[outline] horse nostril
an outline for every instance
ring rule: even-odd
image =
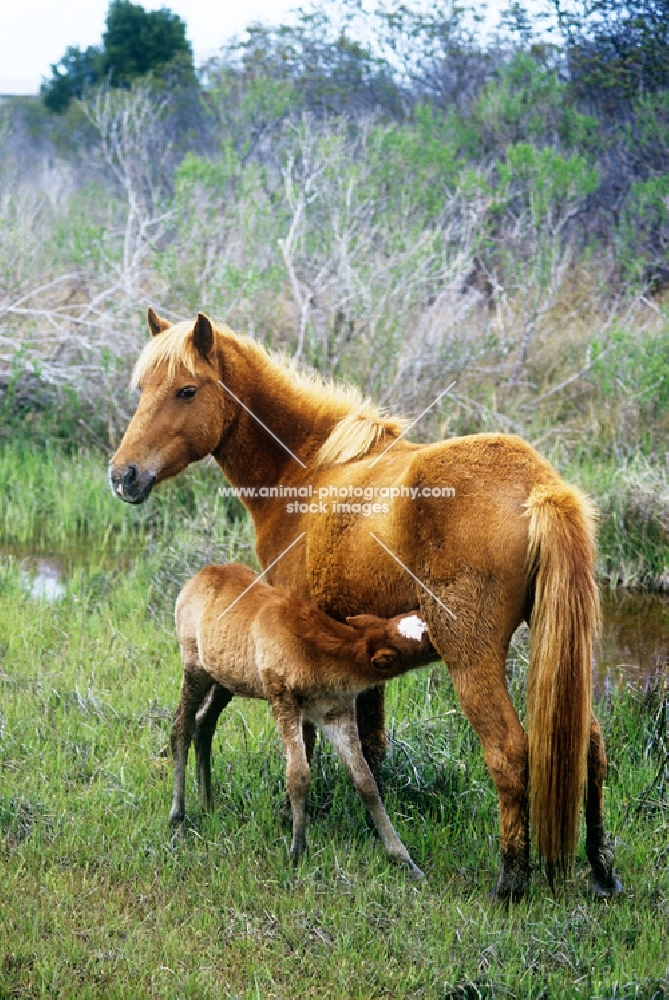
[[[130,488],[135,484],[139,477],[139,470],[135,464],[130,464],[124,471],[121,477],[121,481],[124,488]]]

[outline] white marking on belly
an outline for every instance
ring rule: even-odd
[[[424,633],[428,631],[426,623],[416,615],[411,616],[403,619],[398,623],[398,630],[403,637],[419,641]]]

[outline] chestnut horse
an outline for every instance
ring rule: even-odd
[[[289,363],[274,358],[252,340],[214,326],[205,315],[172,326],[149,309],[149,326],[153,336],[138,358],[132,382],[142,390],[139,404],[110,466],[110,488],[127,503],[142,504],[155,484],[174,476],[191,463],[212,454],[233,487],[245,488],[242,500],[254,520],[257,556],[269,582],[297,592],[338,620],[367,611],[387,619],[419,608],[431,641],[450,671],[462,708],[475,729],[499,797],[501,868],[494,895],[501,900],[521,898],[529,883],[530,834],[550,874],[571,864],[577,845],[581,802],[585,794],[586,846],[596,894],[611,895],[621,890],[603,823],[602,789],[607,763],[600,729],[591,709],[592,640],[599,621],[593,516],[590,504],[578,490],[564,483],[549,463],[517,436],[480,434],[420,446],[402,439],[402,422],[386,418],[354,392],[298,373]],[[531,631],[527,737],[510,700],[505,679],[505,659],[511,636],[524,619]],[[382,687],[358,696],[358,729],[367,762],[377,772],[385,747]],[[313,746],[313,732],[304,734],[309,751]]]

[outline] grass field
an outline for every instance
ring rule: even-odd
[[[43,468],[6,452],[0,463],[4,543],[14,551],[0,565],[0,999],[15,997],[463,998],[520,997],[664,998],[669,991],[666,925],[669,920],[669,844],[666,791],[659,782],[666,753],[666,689],[620,689],[598,703],[610,761],[605,808],[625,893],[610,902],[593,900],[582,847],[573,874],[552,896],[543,873],[535,869],[529,899],[505,913],[487,900],[499,865],[497,801],[477,741],[459,709],[446,670],[428,667],[388,686],[388,724],[391,746],[384,772],[387,811],[428,881],[418,886],[391,864],[365,822],[364,810],[330,749],[319,744],[310,799],[309,853],[295,872],[288,862],[289,833],[277,816],[283,795],[283,759],[267,706],[235,700],[221,719],[214,745],[214,815],[198,814],[192,762],[188,773],[186,830],[176,834],[168,826],[172,776],[168,734],[182,679],[170,612],[179,583],[207,559],[223,556],[252,560],[250,531],[236,508],[217,508],[215,485],[206,468],[157,495],[146,510],[130,511],[105,494],[103,464],[96,458],[43,458]],[[22,555],[29,547],[76,552],[65,595],[54,603],[30,598]],[[522,712],[527,652],[521,638],[512,647],[508,668],[514,696]]]

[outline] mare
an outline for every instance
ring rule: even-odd
[[[207,566],[187,582],[177,600],[175,614],[183,667],[183,688],[172,728],[174,787],[171,822],[182,822],[184,815],[185,768],[190,743],[194,736],[200,806],[211,809],[211,715],[207,699],[215,698],[220,708],[235,695],[269,701],[286,753],[286,782],[293,815],[293,836],[290,854],[295,863],[305,847],[306,799],[312,776],[303,737],[303,720],[317,724],[332,742],[372,818],[390,859],[407,866],[415,879],[423,876],[397,835],[383,806],[375,780],[363,755],[356,724],[354,695],[435,658],[425,624],[415,615],[386,620],[367,615],[349,618],[347,624],[337,622],[298,596],[259,582],[260,578],[246,566],[233,564]]]
[[[584,494],[564,482],[544,458],[517,436],[486,433],[421,445],[403,439],[401,421],[384,417],[357,393],[300,373],[290,364],[269,355],[257,342],[213,325],[206,315],[172,325],[149,310],[150,339],[137,360],[132,381],[141,391],[138,407],[109,466],[112,492],[127,503],[144,503],[154,485],[178,474],[189,464],[211,454],[233,487],[245,488],[242,499],[255,524],[257,557],[269,583],[293,590],[338,620],[367,611],[387,619],[419,608],[431,641],[449,669],[460,703],[478,736],[499,798],[501,867],[494,895],[501,901],[523,897],[529,881],[530,835],[550,875],[569,866],[577,848],[581,804],[585,796],[586,848],[596,894],[608,896],[621,891],[603,821],[602,791],[607,762],[600,729],[590,706],[593,641],[599,622],[599,599],[595,574],[594,511]],[[505,659],[511,636],[524,619],[530,627],[527,736],[510,700],[505,677]],[[365,758],[376,773],[385,749],[382,686],[357,697],[358,727]],[[307,728],[304,742],[311,753],[314,736]]]

